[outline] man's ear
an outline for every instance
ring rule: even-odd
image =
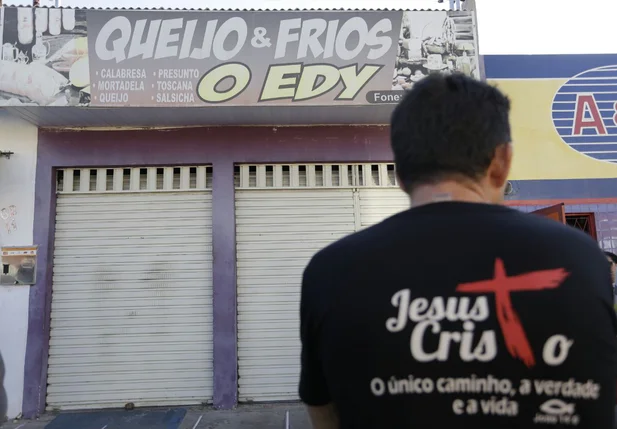
[[[506,184],[511,170],[513,155],[513,147],[511,143],[501,145],[496,148],[494,157],[488,170],[488,178],[492,186],[499,188],[503,188]]]

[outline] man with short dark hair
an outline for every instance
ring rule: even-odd
[[[545,427],[600,429],[612,429],[616,397],[617,329],[605,256],[590,236],[553,221],[513,210],[501,205],[513,155],[509,119],[510,102],[497,88],[461,75],[432,75],[417,83],[392,114],[391,139],[400,185],[411,197],[411,209],[331,245],[314,256],[304,272],[301,299],[302,366],[299,393],[308,408],[315,428],[419,428],[495,429]],[[444,248],[458,257],[444,259]]]

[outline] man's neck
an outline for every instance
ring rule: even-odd
[[[433,185],[423,185],[416,187],[410,196],[413,207],[422,206],[428,204],[447,201],[479,203],[492,203],[480,186],[475,184],[462,184],[458,182],[449,181],[451,182],[443,182]]]

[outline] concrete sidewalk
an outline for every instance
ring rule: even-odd
[[[286,411],[290,412],[291,429],[310,429],[308,416],[303,406],[299,404],[274,404],[272,405],[243,405],[234,410],[228,411],[221,411],[210,408],[189,408],[186,415],[179,429],[284,429]],[[38,420],[26,420],[10,421],[0,426],[3,429],[42,429],[56,417],[48,413]]]

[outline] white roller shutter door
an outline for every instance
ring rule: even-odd
[[[358,195],[360,211],[361,228],[365,228],[376,224],[395,214],[403,211],[409,209],[410,205],[410,200],[408,195],[398,188],[372,188],[368,189],[358,189]]]
[[[325,189],[321,190],[285,190],[237,191],[236,202],[237,248],[238,320],[239,396],[241,401],[272,401],[297,399],[300,345],[299,336],[299,313],[300,281],[304,268],[314,253],[328,244],[354,231],[353,199],[351,190]]]
[[[196,405],[211,402],[213,386],[212,274],[211,194],[206,185],[206,167],[184,168],[92,170],[92,180],[82,169],[80,178],[72,171],[64,171],[64,191],[58,195],[56,222],[47,403],[49,409],[77,409],[121,407],[128,403],[140,406]]]
[[[296,400],[300,367],[299,314],[300,285],[302,273],[310,259],[317,251],[336,240],[409,206],[404,193],[397,188],[392,165],[342,165],[238,166],[236,198],[239,389],[239,401],[244,402],[259,402]]]

